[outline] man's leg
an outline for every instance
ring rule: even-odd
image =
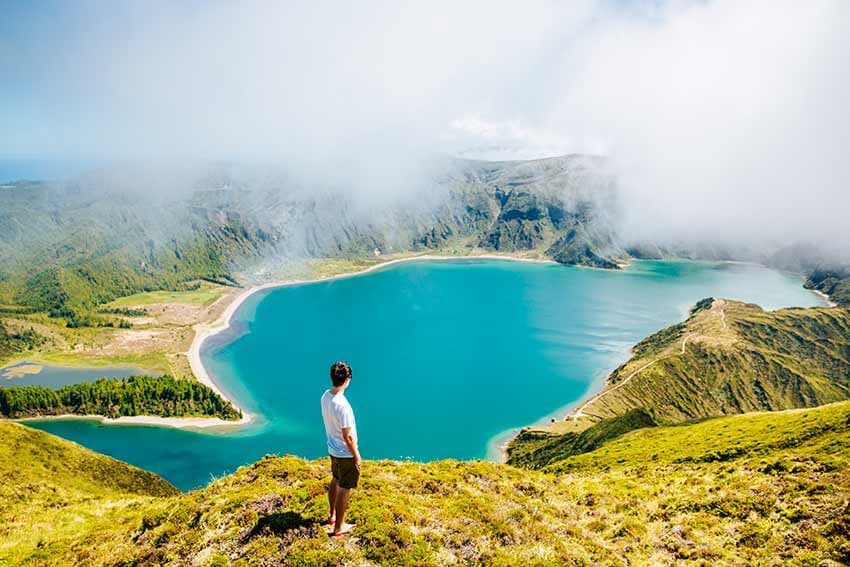
[[[337,496],[335,506],[335,512],[336,514],[334,530],[334,534],[337,535],[349,532],[352,526],[349,524],[345,524],[344,519],[348,508],[350,495],[350,489],[340,487],[337,488]]]
[[[326,523],[329,524],[334,523],[337,498],[338,488],[338,481],[334,478],[330,484],[328,490],[328,494],[329,508],[330,512]]]

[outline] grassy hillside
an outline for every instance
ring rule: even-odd
[[[0,503],[0,563],[123,565],[167,563],[177,565],[462,565],[677,564],[683,562],[748,564],[850,562],[850,401],[814,409],[726,417],[689,425],[659,427],[630,432],[594,451],[565,460],[545,471],[530,471],[493,463],[444,461],[427,464],[383,462],[364,462],[362,484],[352,499],[351,518],[359,525],[352,536],[342,541],[329,540],[318,524],[326,512],[327,461],[269,457],[192,493],[171,496],[168,485],[151,481],[159,497],[112,485],[108,475],[103,485],[79,466],[83,459],[102,459],[77,446],[12,424],[0,424],[3,446],[19,443],[0,460],[3,490],[20,496]],[[125,466],[121,476],[138,474]],[[61,469],[57,475],[46,470],[54,465]]]
[[[28,327],[20,329],[11,329],[6,326],[4,320],[0,319],[0,363],[7,359],[33,350],[43,345],[46,341],[45,337],[36,332],[32,327]]]
[[[828,269],[814,269],[808,275],[806,283],[806,288],[815,289],[829,296],[831,300],[839,305],[846,306],[850,306],[850,267],[843,267]]]
[[[658,424],[652,413],[644,409],[633,409],[619,416],[598,421],[589,426],[587,421],[576,422],[570,421],[543,429],[537,428],[524,428],[506,447],[507,462],[512,465],[533,469],[538,469],[571,456],[594,450],[607,442],[633,430],[654,426]]]
[[[108,457],[100,455],[57,437],[13,423],[0,420],[0,565],[20,565],[25,559],[32,564],[52,563],[69,564],[71,552],[85,562],[84,534],[123,529],[132,530],[143,516],[143,508],[179,493],[174,487],[157,476]]]
[[[671,424],[699,418],[758,411],[766,411],[815,406],[850,398],[850,311],[842,308],[795,308],[766,312],[757,306],[733,301],[708,299],[699,303],[688,320],[660,331],[638,343],[633,349],[633,358],[612,373],[604,390],[582,405],[569,420],[550,425],[525,429],[508,447],[509,463],[538,468],[565,456],[584,452],[584,438],[610,438],[612,430],[619,433],[649,424],[639,420],[632,422],[621,417],[633,410],[649,410],[654,421]]]
[[[638,407],[651,408],[657,419],[668,422],[726,414],[813,406],[850,398],[850,310],[829,308],[789,309],[766,312],[757,306],[724,300],[715,300],[704,304],[684,323],[663,330],[638,343],[633,349],[634,357],[609,376],[610,388],[581,409],[584,414],[602,417],[618,416],[625,410]]]

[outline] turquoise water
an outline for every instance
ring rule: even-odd
[[[88,421],[43,421],[33,425],[158,473],[183,489],[195,487],[270,453],[318,457],[326,454],[318,399],[328,384],[327,369],[334,360],[346,359],[355,373],[348,394],[356,413],[362,453],[367,458],[431,460],[450,457],[464,459],[486,457],[490,441],[507,430],[541,420],[582,399],[614,366],[627,359],[630,346],[650,333],[684,318],[690,305],[707,296],[737,298],[770,308],[819,305],[818,297],[802,288],[799,278],[752,265],[685,262],[636,262],[624,273],[542,264],[472,260],[399,264],[367,275],[255,293],[237,312],[230,330],[208,340],[203,349],[205,364],[225,392],[260,420],[236,432],[213,434],[142,426],[107,426]]]

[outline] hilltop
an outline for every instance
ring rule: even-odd
[[[611,388],[595,397],[580,410],[583,415],[609,417],[622,414],[623,410],[640,407],[651,408],[658,419],[669,423],[724,414],[815,406],[850,398],[850,360],[846,357],[850,343],[850,311],[843,309],[817,308],[792,308],[766,312],[757,305],[719,299],[700,302],[687,321],[659,331],[635,345],[632,359],[614,371],[609,378]]]
[[[699,303],[686,321],[659,331],[635,345],[632,358],[611,373],[603,390],[584,403],[565,421],[525,429],[508,447],[509,462],[532,467],[544,466],[554,458],[581,452],[625,431],[658,423],[673,424],[704,417],[815,406],[850,398],[850,311],[842,308],[793,308],[767,312],[755,305],[720,299],[707,299]]]
[[[0,423],[0,473],[2,489],[0,562],[19,564],[136,565],[158,563],[181,565],[452,565],[676,564],[682,561],[749,563],[813,563],[850,561],[850,435],[850,401],[813,409],[723,417],[694,424],[636,430],[590,453],[563,460],[543,471],[530,471],[493,463],[445,461],[431,463],[365,462],[363,484],[352,500],[351,518],[359,524],[353,536],[340,542],[330,540],[318,524],[324,514],[328,462],[270,456],[189,494],[179,494],[164,481],[66,441],[10,423]]]
[[[754,305],[711,298],[698,303],[689,318],[636,344],[633,358],[612,373],[608,387],[581,406],[575,419],[524,431],[510,446],[510,464],[448,460],[430,463],[375,461],[363,463],[364,479],[352,502],[351,519],[359,525],[353,537],[331,541],[318,524],[326,512],[327,461],[271,456],[184,495],[160,478],[51,435],[0,421],[0,536],[0,563],[106,565],[451,565],[676,564],[682,562],[830,564],[850,561],[850,408],[849,393],[850,312],[842,308],[783,309],[767,313]]]

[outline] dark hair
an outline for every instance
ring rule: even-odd
[[[340,361],[333,363],[330,369],[330,375],[333,386],[336,387],[342,386],[346,381],[352,377],[352,368],[345,362]]]

